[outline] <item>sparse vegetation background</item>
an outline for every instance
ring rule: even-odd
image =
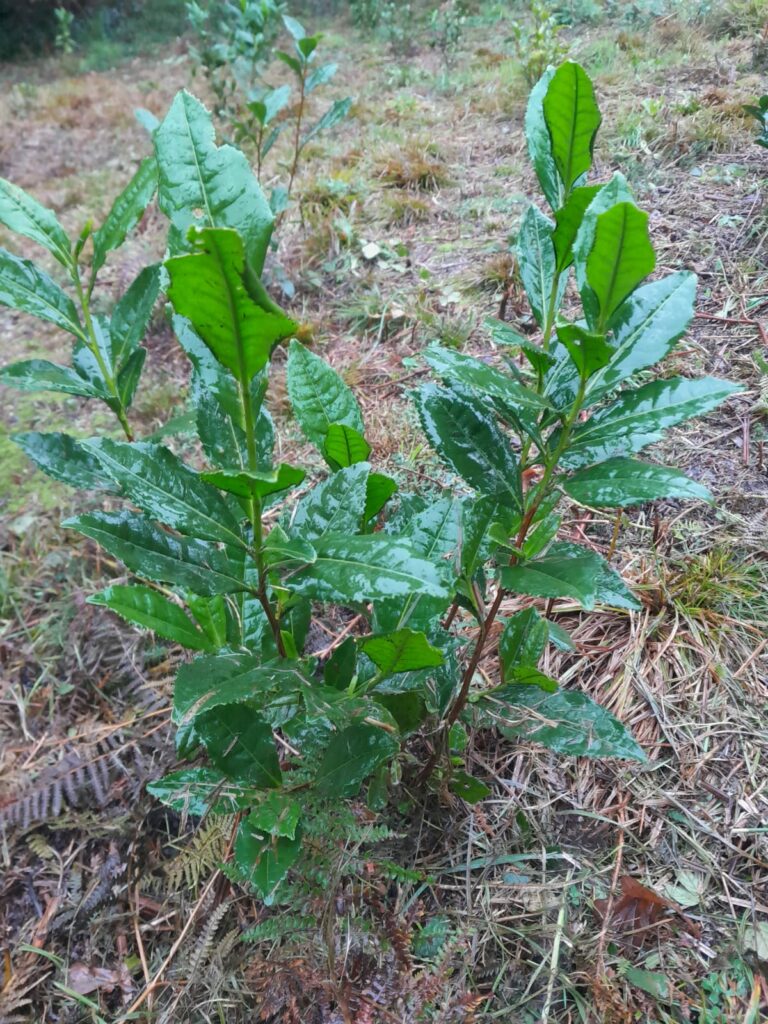
[[[768,1016],[768,485],[764,445],[768,390],[766,237],[768,5],[761,0],[574,2],[251,0],[0,3],[0,195],[0,945],[0,1022],[258,1021],[316,1024],[384,1022],[758,1022]],[[227,345],[245,323],[245,363]],[[195,193],[183,169],[195,164],[204,185]],[[137,552],[149,536],[155,563]]]

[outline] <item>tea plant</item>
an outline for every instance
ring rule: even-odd
[[[763,95],[757,101],[756,105],[747,105],[743,108],[756,119],[760,128],[760,134],[755,138],[755,142],[764,148],[768,148],[768,95]]]
[[[430,20],[433,38],[433,44],[440,52],[446,69],[452,66],[459,48],[469,12],[468,0],[446,0],[433,11]]]
[[[567,52],[567,46],[560,37],[562,25],[553,10],[542,0],[530,0],[529,5],[531,24],[516,20],[511,23],[511,40],[515,54],[519,60],[526,80],[532,86],[541,76],[547,67],[560,61]]]
[[[359,26],[366,29],[375,29],[379,24],[381,18],[382,0],[350,0],[350,9],[354,23]]]
[[[75,47],[72,32],[74,21],[74,14],[63,7],[57,7],[54,11],[56,23],[56,31],[54,41],[54,46],[56,51],[66,56],[73,54]]]
[[[199,654],[179,669],[172,703],[179,758],[194,761],[149,787],[159,800],[192,814],[236,814],[231,876],[250,883],[266,903],[277,900],[307,836],[308,856],[323,840],[316,823],[366,788],[369,807],[382,809],[403,768],[417,768],[424,745],[409,741],[424,732],[432,748],[420,765],[422,782],[439,769],[441,783],[469,802],[484,798],[489,789],[461,768],[467,728],[497,727],[512,741],[522,736],[565,754],[643,759],[642,750],[614,717],[579,691],[563,690],[538,667],[548,642],[568,649],[572,640],[535,603],[566,598],[589,610],[599,604],[630,610],[641,607],[619,575],[591,548],[558,538],[564,496],[590,507],[622,508],[662,497],[709,498],[706,489],[676,470],[633,457],[671,426],[712,409],[736,389],[726,381],[672,377],[635,386],[631,378],[663,358],[684,334],[693,311],[695,276],[681,271],[648,283],[655,264],[647,223],[620,174],[603,185],[586,183],[600,117],[589,79],[576,63],[548,70],[532,92],[525,123],[530,155],[554,220],[532,205],[523,217],[518,242],[520,272],[540,334],[536,342],[492,321],[494,341],[517,357],[498,367],[434,344],[424,355],[441,383],[424,384],[415,399],[427,439],[455,478],[438,499],[399,491],[396,481],[374,469],[361,411],[350,388],[324,361],[293,338],[287,353],[288,394],[300,428],[328,465],[327,475],[309,485],[304,467],[274,461],[274,428],[264,404],[273,352],[296,334],[296,324],[268,296],[260,280],[275,218],[240,152],[215,145],[210,116],[190,94],[180,93],[154,136],[160,206],[171,222],[166,270],[174,329],[192,364],[192,391],[205,467],[198,471],[160,444],[97,437],[76,446],[73,477],[84,452],[131,507],[80,514],[64,524],[99,543],[140,579],[136,584],[115,583],[91,600]],[[321,655],[311,643],[311,621],[334,604],[345,626],[339,641]],[[488,686],[477,673],[496,621],[500,621],[499,682]],[[569,320],[560,311],[572,267],[582,308]],[[11,294],[3,284],[5,301],[37,314],[37,298],[27,289]],[[63,450],[54,471],[66,476],[72,455]],[[49,238],[36,217],[18,222]]]

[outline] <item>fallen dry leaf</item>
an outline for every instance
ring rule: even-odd
[[[658,936],[661,930],[673,931],[681,928],[695,936],[699,935],[699,927],[684,914],[680,907],[628,876],[621,876],[620,881],[622,895],[614,899],[611,911],[611,922],[637,949],[654,933]],[[604,920],[608,909],[608,899],[595,900],[595,909]]]
[[[133,984],[126,968],[122,965],[115,969],[100,967],[91,967],[81,962],[76,962],[70,968],[68,974],[68,987],[81,995],[87,995],[98,990],[110,993],[117,987],[121,989],[124,995],[130,995],[133,989]]]

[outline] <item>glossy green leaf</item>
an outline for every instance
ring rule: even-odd
[[[240,873],[244,880],[250,883],[267,906],[273,902],[277,888],[297,859],[301,851],[301,837],[299,832],[294,838],[265,834],[258,823],[252,823],[249,816],[240,825],[235,843],[235,860]]]
[[[259,803],[250,814],[249,821],[255,832],[294,839],[301,814],[301,805],[297,800],[282,792],[271,791],[264,794]]]
[[[549,553],[541,558],[511,566],[505,566],[500,569],[501,584],[506,589],[531,596],[551,598],[560,597],[573,597],[589,610],[594,608],[596,596],[596,584],[602,561],[598,555],[583,547],[575,557],[564,557],[559,553]]]
[[[560,650],[567,651],[574,651],[576,647],[568,631],[552,620],[547,620],[549,639],[552,644]]]
[[[12,439],[42,471],[53,478],[79,489],[89,489],[109,490],[114,489],[113,481],[104,472],[100,462],[84,449],[80,441],[66,434],[56,432],[48,433],[26,432],[11,435]]]
[[[0,223],[12,231],[36,242],[45,248],[65,267],[69,269],[72,264],[71,241],[53,212],[44,206],[23,190],[5,179],[0,178]]]
[[[399,749],[397,738],[380,728],[365,724],[355,724],[334,736],[325,753],[316,775],[316,785],[319,792],[328,797],[352,797],[356,795],[363,781],[382,763],[394,757]]]
[[[282,464],[271,471],[260,472],[225,470],[200,473],[200,479],[215,487],[242,498],[257,496],[261,498],[293,487],[302,482],[306,474],[303,469],[285,464]]]
[[[145,336],[151,315],[159,293],[161,270],[160,264],[151,264],[141,271],[115,306],[110,319],[110,333],[114,365],[119,367],[136,349]]]
[[[352,98],[349,97],[335,100],[331,106],[320,118],[315,124],[311,126],[301,140],[301,145],[302,149],[311,140],[323,132],[333,128],[347,117],[352,106]]]
[[[596,221],[594,243],[586,262],[586,280],[596,299],[598,330],[605,330],[613,313],[655,267],[655,254],[648,235],[648,214],[638,209],[633,203],[625,202],[616,205],[598,216]],[[590,310],[584,307],[589,317]]]
[[[582,68],[576,62],[566,61],[556,70],[549,83],[542,102],[544,117],[550,133],[553,157],[566,193],[591,168],[593,147],[596,134],[601,122],[601,116],[596,103],[592,83]]]
[[[539,211],[537,207],[531,205],[526,209],[521,222],[517,239],[517,253],[520,276],[534,316],[540,327],[545,324],[549,309],[557,271],[557,263],[553,239],[554,225],[552,221]],[[563,279],[558,289],[558,306],[565,283]]]
[[[229,704],[211,708],[195,717],[195,728],[206,747],[209,759],[215,768],[240,785],[252,786],[258,788],[275,788],[280,785],[282,775],[271,727],[254,709],[245,704]]]
[[[414,690],[396,693],[382,693],[376,690],[371,694],[375,704],[383,708],[394,719],[401,737],[405,737],[414,733],[423,725],[428,713],[422,694]]]
[[[201,817],[210,812],[216,814],[231,814],[248,805],[238,787],[232,786],[222,774],[214,769],[206,767],[195,767],[182,769],[168,774],[161,779],[147,784],[147,791],[162,803],[180,813]]]
[[[547,409],[547,402],[534,391],[523,386],[499,370],[477,359],[434,344],[424,352],[424,358],[440,377],[449,384],[456,382],[489,397],[498,398],[515,406],[536,410]]]
[[[187,592],[183,597],[190,612],[212,644],[216,650],[227,643],[227,606],[224,598],[220,595],[209,598],[203,597]]]
[[[542,745],[562,755],[600,758],[613,757],[641,761],[647,760],[645,754],[623,725],[609,712],[582,693],[562,690],[549,694],[536,687],[508,688],[505,697],[506,709],[495,712],[506,721],[498,730],[509,739],[525,739]]]
[[[129,233],[134,229],[143,216],[157,189],[158,172],[156,159],[152,156],[143,160],[134,176],[122,192],[117,196],[103,224],[93,233],[93,252],[92,273],[96,273],[104,263],[109,252],[120,247]]]
[[[563,489],[579,503],[593,507],[627,507],[662,498],[688,498],[712,501],[712,496],[707,488],[672,468],[646,463],[630,458],[616,458],[579,471],[561,483]]]
[[[493,497],[482,497],[478,500],[466,502],[463,509],[462,528],[461,568],[465,576],[472,577],[481,564],[487,560],[498,545],[492,539],[489,532],[495,523],[501,522],[507,538],[512,532],[515,521],[520,519],[509,508],[502,505]]]
[[[614,349],[607,341],[605,335],[593,333],[582,328],[575,324],[565,324],[557,327],[557,337],[567,350],[580,376],[586,380],[609,362],[613,355]]]
[[[253,375],[266,365],[276,343],[294,333],[296,324],[282,313],[266,309],[253,299],[245,283],[245,253],[242,240],[237,232],[227,229],[204,229],[198,236],[198,251],[193,254],[174,258],[165,263],[171,279],[168,295],[176,311],[190,320],[196,332],[222,364],[247,388]]]
[[[117,379],[117,389],[119,397],[124,409],[129,409],[133,401],[147,354],[146,349],[140,348],[135,350],[128,358],[119,373]]]
[[[572,246],[573,259],[576,282],[580,292],[587,319],[590,323],[598,323],[599,311],[597,300],[587,280],[587,266],[589,257],[594,247],[598,217],[618,205],[625,203],[634,204],[632,193],[624,176],[618,172],[597,192],[585,211]]]
[[[83,338],[83,332],[74,303],[43,270],[31,261],[19,258],[0,248],[0,304],[22,311],[54,324],[79,338]]]
[[[386,676],[398,673],[412,671],[437,666],[443,664],[444,659],[441,651],[430,643],[424,633],[405,628],[393,633],[368,637],[360,643],[360,648],[374,663],[382,674]]]
[[[395,480],[385,474],[377,473],[370,473],[367,480],[365,505],[363,515],[363,521],[367,522],[380,513],[386,503],[398,490],[398,486]]]
[[[522,498],[519,466],[506,438],[492,418],[480,411],[478,404],[462,393],[427,384],[418,393],[418,407],[423,427],[429,441],[447,465],[451,468],[479,493],[489,495],[508,506],[520,509]]]
[[[672,998],[672,990],[669,977],[663,973],[639,968],[628,964],[622,972],[624,978],[631,984],[657,999],[668,1000]]]
[[[529,607],[510,617],[504,624],[499,646],[499,651],[503,680],[507,682],[513,669],[524,666],[536,666],[544,652],[548,637],[548,627],[535,608]]]
[[[204,540],[219,541],[237,546],[245,544],[237,521],[226,502],[204,482],[203,478],[181,462],[179,458],[163,446],[141,442],[130,443],[116,441],[103,437],[83,442],[83,447],[97,458],[120,486],[127,497],[146,513],[180,532]]]
[[[578,544],[568,541],[557,541],[551,545],[547,553],[551,558],[581,559],[586,551],[597,559],[599,567],[594,580],[594,599],[596,603],[629,610],[640,610],[642,606],[620,575],[602,557]]]
[[[341,470],[316,486],[298,502],[289,521],[284,524],[291,534],[302,537],[312,542],[332,534],[356,534],[362,518],[367,498],[367,481],[369,477],[369,464],[359,463]]]
[[[287,371],[288,393],[295,416],[305,436],[322,451],[331,424],[338,424],[350,427],[362,436],[364,429],[363,422],[358,404],[351,390],[330,365],[294,339],[290,344]]]
[[[278,523],[270,530],[264,545],[264,558],[269,567],[297,562],[307,564],[314,562],[318,554],[310,542],[299,536],[290,537]]]
[[[185,90],[176,95],[168,114],[155,133],[154,139],[158,169],[158,199],[160,208],[172,222],[178,239],[186,239],[190,227],[234,228],[242,235],[248,262],[257,275],[261,275],[273,225],[273,214],[244,155],[229,145],[216,147],[211,116],[199,101]]]
[[[66,528],[74,529],[96,541],[138,575],[156,581],[174,584],[204,596],[227,593],[236,593],[245,589],[241,556],[227,549],[222,550],[213,543],[194,539],[174,536],[140,515],[128,512],[111,513],[95,512],[66,520],[62,525]]]
[[[263,662],[250,654],[218,654],[198,658],[181,666],[177,675],[174,692],[173,720],[178,724],[192,720],[197,716],[218,706],[239,704],[254,699],[265,704],[267,696],[273,701],[276,696],[289,694],[309,684],[297,665],[286,660]]]
[[[544,99],[555,72],[555,68],[548,68],[531,91],[526,110],[524,126],[529,155],[543,192],[551,208],[555,210],[561,206],[562,190],[562,183],[554,160],[551,135],[544,116]]]
[[[309,94],[317,88],[330,82],[335,76],[339,66],[335,63],[328,63],[315,69],[307,78],[305,85],[305,93]]]
[[[370,453],[370,447],[363,436],[353,428],[341,424],[335,423],[330,425],[323,447],[323,455],[332,469],[348,467],[357,463],[366,461]]]
[[[448,782],[450,791],[470,804],[476,804],[487,798],[491,794],[491,790],[486,784],[462,770],[453,770]]]
[[[109,393],[102,387],[80,375],[76,370],[40,359],[33,359],[8,365],[0,370],[0,382],[24,391],[49,391],[105,400]]]
[[[573,263],[573,245],[584,217],[586,210],[602,187],[598,185],[577,187],[571,192],[565,205],[555,212],[555,228],[552,237],[556,255],[556,269],[562,273]]]
[[[543,673],[534,665],[511,666],[505,676],[510,689],[520,686],[534,687],[553,694],[558,688],[557,681]]]
[[[696,276],[689,272],[681,271],[644,285],[633,292],[611,317],[611,340],[615,350],[608,364],[590,380],[587,392],[587,405],[593,404],[623,381],[639,371],[655,364],[666,356],[685,332],[693,316],[696,291]]]
[[[433,563],[417,555],[412,545],[405,539],[389,537],[381,534],[354,537],[335,534],[312,540],[317,552],[317,560],[312,564],[287,577],[283,583],[294,592],[317,600],[353,604],[418,594],[444,597],[448,594],[441,575]]]
[[[119,585],[115,584],[88,598],[88,603],[108,608],[128,621],[153,631],[160,636],[193,650],[204,651],[212,649],[212,643],[195,625],[180,606],[152,588],[139,585]]]
[[[660,440],[665,430],[693,416],[700,416],[713,409],[740,388],[729,382],[709,377],[694,379],[679,377],[652,381],[636,390],[626,391],[612,404],[595,412],[589,420],[576,426],[561,461],[563,468],[574,469],[604,461],[613,457],[631,454]]]

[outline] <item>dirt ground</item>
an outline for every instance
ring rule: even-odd
[[[698,311],[689,332],[659,373],[726,376],[745,388],[715,413],[676,430],[656,452],[714,491],[715,505],[667,502],[622,514],[613,561],[643,601],[643,611],[583,613],[561,601],[555,613],[578,642],[574,654],[552,654],[546,671],[604,704],[628,726],[649,755],[646,765],[564,758],[484,732],[471,739],[467,762],[493,793],[474,807],[441,794],[407,794],[373,823],[358,815],[359,840],[341,847],[332,886],[317,887],[283,921],[217,870],[228,843],[227,823],[185,820],[158,805],[143,788],[175,764],[168,701],[180,654],[84,601],[122,568],[58,526],[67,513],[99,500],[72,493],[33,470],[8,436],[12,431],[65,429],[82,436],[107,425],[103,415],[78,398],[0,391],[0,939],[6,951],[0,1021],[123,1021],[131,1003],[151,986],[133,1020],[314,1022],[371,1021],[754,1022],[768,1018],[768,484],[764,446],[768,408],[767,152],[742,107],[766,89],[753,32],[682,19],[672,3],[664,15],[634,23],[620,16],[569,26],[562,37],[593,78],[604,118],[595,155],[595,180],[623,171],[650,217],[658,274],[685,268],[699,275]],[[340,67],[331,95],[356,97],[350,122],[312,146],[299,182],[300,204],[281,232],[277,258],[296,295],[283,301],[312,331],[315,345],[356,389],[379,465],[410,485],[437,492],[447,477],[420,439],[407,393],[426,371],[417,354],[432,339],[479,354],[491,345],[482,321],[501,312],[522,331],[533,331],[509,245],[526,204],[538,198],[521,127],[529,86],[508,44],[509,26],[486,13],[470,20],[450,67],[424,38],[400,58],[344,21],[331,22],[323,46]],[[71,232],[102,216],[151,143],[132,111],[142,106],[161,118],[179,87],[206,94],[182,39],[105,72],[72,73],[65,59],[0,68],[0,173],[51,206]],[[145,437],[184,410],[187,364],[159,311],[148,339],[147,386],[139,401],[138,422]],[[102,276],[103,304],[164,250],[166,222],[153,208]],[[0,308],[0,363],[33,356],[69,361],[63,336]],[[571,516],[571,535],[608,554],[616,523],[609,515]],[[287,409],[278,361],[273,398],[283,456],[302,446]],[[634,882],[679,905],[660,925]],[[0,244],[46,263],[39,253],[0,230]],[[479,669],[494,678],[493,651]]]

